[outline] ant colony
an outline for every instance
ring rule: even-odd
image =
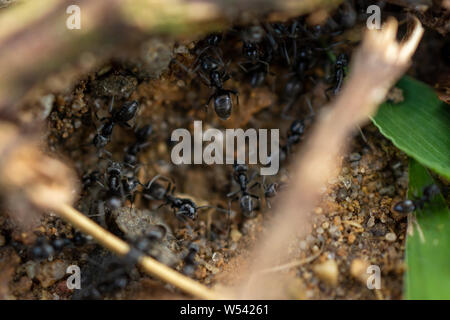
[[[82,276],[81,291],[67,297],[101,299],[112,295],[144,277],[134,265],[141,254],[148,255],[188,276],[212,284],[217,270],[243,247],[238,244],[241,237],[256,238],[259,229],[251,225],[262,222],[275,211],[277,198],[290,184],[289,162],[302,145],[321,108],[334,96],[339,94],[344,83],[353,44],[342,41],[341,35],[355,25],[357,21],[343,21],[351,16],[338,12],[333,20],[318,26],[311,26],[301,17],[282,22],[253,21],[246,25],[236,25],[219,33],[212,33],[199,40],[165,44],[161,40],[161,56],[167,50],[167,61],[156,78],[139,62],[114,60],[81,81],[69,97],[60,98],[57,103],[81,99],[85,107],[75,111],[71,102],[50,112],[50,147],[72,159],[80,177],[81,195],[75,207],[104,228],[127,242],[134,253],[122,259],[114,257],[76,229],[51,220],[30,247],[14,244],[23,260],[50,261],[66,258],[75,264],[88,256],[80,265]],[[423,197],[397,203],[393,209],[404,214],[424,207],[437,192],[436,187],[431,186],[423,191]],[[350,183],[347,189],[337,191],[336,199],[346,199],[359,192]],[[335,228],[326,222],[328,230]]]

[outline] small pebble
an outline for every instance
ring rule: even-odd
[[[348,237],[348,242],[349,244],[353,244],[356,239],[356,236],[354,234],[350,234]]]
[[[350,268],[350,274],[356,279],[362,283],[365,284],[369,275],[367,273],[367,268],[369,267],[369,263],[368,262],[358,258],[352,261]]]
[[[242,233],[237,230],[238,229],[233,229],[232,231],[231,229],[230,236],[233,242],[238,242],[242,236]]]
[[[361,155],[358,153],[353,153],[349,155],[349,161],[353,162],[354,161],[359,161],[361,159]]]
[[[337,264],[335,260],[327,260],[326,262],[319,264],[315,265],[313,268],[314,273],[316,274],[319,279],[329,284],[334,286],[337,285],[338,281],[338,273],[339,275]]]
[[[323,209],[320,207],[316,207],[314,210],[315,213],[318,214],[322,214],[323,213]]]
[[[221,253],[215,252],[212,256],[212,260],[213,262],[217,262],[223,259],[223,255]]]
[[[385,239],[390,242],[394,242],[397,238],[398,237],[394,234],[396,233],[388,233],[385,235]]]
[[[306,250],[308,246],[306,241],[304,240],[302,241],[300,241],[299,246],[301,250]]]
[[[66,269],[68,265],[67,263],[61,260],[55,260],[51,262],[43,263],[38,267],[38,271],[36,277],[41,283],[42,287],[46,288],[54,284],[58,280],[62,279],[66,274]]]
[[[367,227],[370,228],[374,226],[375,224],[375,219],[372,215],[372,217],[370,217],[367,223]]]

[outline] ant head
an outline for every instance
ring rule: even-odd
[[[131,153],[125,153],[124,156],[124,162],[125,164],[130,166],[133,167],[137,164],[137,159],[136,155],[135,155]]]
[[[259,52],[258,48],[256,44],[251,42],[244,42],[242,50],[245,57],[246,58],[252,61],[254,61],[258,60],[259,56]]]
[[[121,175],[121,173],[122,167],[120,163],[116,162],[110,160],[110,164],[107,169],[107,173],[110,175]]]
[[[188,199],[184,199],[183,202],[184,202],[180,207],[178,213],[183,215],[193,220],[197,217],[197,208],[194,202]]]
[[[248,171],[248,166],[245,164],[240,164],[236,163],[233,165],[234,171],[235,171],[239,173],[244,173]]]
[[[105,147],[108,143],[108,138],[103,136],[99,134],[96,134],[93,139],[93,143],[94,145],[97,149],[101,149]]]
[[[291,125],[290,130],[293,134],[297,134],[300,135],[304,133],[304,129],[305,129],[303,121],[299,120],[295,120]]]
[[[190,244],[188,250],[189,248],[189,251],[199,252],[200,249],[198,244],[193,242],[191,243]]]
[[[265,187],[264,194],[266,198],[270,198],[276,196],[277,190],[278,185],[275,183],[271,183]]]
[[[205,56],[201,61],[201,68],[205,71],[213,71],[217,70],[219,66],[219,62],[210,56]]]
[[[243,31],[241,36],[244,42],[247,42],[260,43],[263,39],[265,35],[265,31],[262,27],[258,25],[257,25],[252,26],[247,28]]]
[[[220,42],[222,39],[222,35],[218,33],[213,33],[209,35],[208,35],[206,39],[205,39],[207,44],[211,46],[218,46]]]
[[[342,54],[339,54],[336,61],[336,65],[341,66],[347,66],[348,62],[348,58],[346,54],[344,53],[340,53]]]

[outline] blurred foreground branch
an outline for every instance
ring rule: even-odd
[[[191,39],[193,34],[200,35],[240,20],[251,22],[258,17],[289,18],[320,8],[332,8],[342,0],[288,0],[284,1],[266,0],[237,1],[217,0],[202,1],[168,0],[114,0],[102,1],[80,0],[76,1],[66,0],[45,0],[37,1],[25,0],[0,10],[0,109],[13,108],[30,88],[43,81],[50,75],[56,73],[64,73],[64,82],[53,81],[49,83],[47,90],[57,91],[68,89],[74,80],[102,63],[111,56],[132,56],[136,54],[141,43],[152,35],[167,35],[173,37],[189,35]],[[80,8],[80,29],[69,29],[66,24],[73,11],[66,12],[67,8],[74,3]]]
[[[408,40],[400,44],[396,42],[397,21],[391,17],[380,31],[373,30],[366,33],[362,44],[353,57],[349,77],[339,96],[329,106],[324,108],[302,152],[294,163],[291,169],[294,174],[291,187],[283,193],[276,209],[277,213],[275,221],[268,229],[267,236],[263,237],[254,253],[253,264],[249,269],[248,277],[249,281],[240,288],[239,297],[245,299],[255,299],[267,298],[269,292],[273,295],[273,291],[264,287],[271,279],[262,270],[272,267],[287,254],[287,247],[292,236],[305,235],[309,223],[308,215],[320,199],[320,190],[335,173],[339,162],[337,157],[347,150],[346,139],[352,135],[355,127],[367,121],[368,117],[374,114],[378,105],[382,102],[389,90],[407,69],[410,65],[412,56],[415,51],[423,33],[423,29],[419,21],[415,18],[415,27]]]

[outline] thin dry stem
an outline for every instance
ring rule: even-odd
[[[120,256],[126,256],[130,250],[130,246],[125,242],[101,227],[69,205],[62,204],[55,209],[60,216],[67,221],[85,233],[91,236],[102,245]],[[148,256],[142,256],[138,262],[144,269],[148,273],[198,298],[205,299],[219,299],[224,298],[224,296],[179,273],[154,259]]]

